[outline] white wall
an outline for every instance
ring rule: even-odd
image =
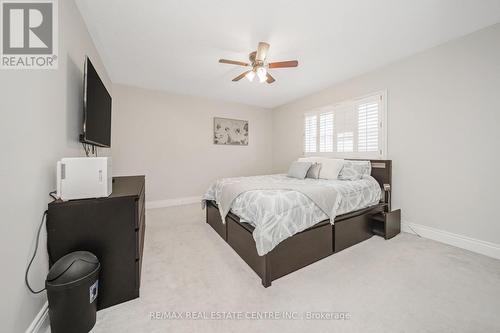
[[[375,71],[333,86],[325,90],[273,110],[273,167],[275,171],[284,171],[292,161],[303,153],[303,113],[312,108],[340,101],[384,89],[388,89],[388,158],[393,159],[393,205],[402,208],[404,221],[423,225],[482,240],[500,244],[500,226],[498,214],[500,179],[497,172],[500,159],[500,24],[491,27],[397,62]]]
[[[1,160],[0,167],[1,199],[0,246],[3,260],[0,281],[2,293],[0,304],[0,330],[4,332],[24,332],[46,301],[46,292],[36,296],[30,294],[24,284],[24,271],[34,247],[35,236],[43,211],[47,209],[49,198],[48,193],[55,189],[55,162],[64,156],[83,156],[83,150],[78,142],[78,135],[81,131],[83,83],[83,66],[85,53],[90,56],[108,88],[112,87],[76,6],[72,0],[59,1],[59,70],[0,70],[0,140]],[[44,227],[38,255],[32,269],[30,280],[34,288],[38,289],[42,288],[47,270],[46,236]]]
[[[193,97],[114,84],[113,93],[112,153],[114,175],[146,174],[146,198],[147,202],[189,197],[200,196],[205,192],[211,182],[220,177],[241,176],[270,173],[272,166],[272,126],[271,110],[239,104],[216,101],[204,98]],[[249,146],[226,146],[213,144],[213,116],[249,120]]]

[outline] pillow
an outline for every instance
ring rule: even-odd
[[[298,159],[299,162],[307,162],[316,163],[320,163],[321,160],[325,158],[322,157],[303,157]]]
[[[307,157],[303,158],[299,158],[299,162],[306,162],[317,163],[321,164],[319,175],[319,178],[324,179],[337,179],[341,169],[342,169],[344,160],[342,159],[337,159],[321,157]]]
[[[321,168],[319,176],[319,178],[333,180],[338,179],[338,176],[342,168],[344,163],[344,159],[337,159],[323,158],[318,162],[321,163]]]
[[[319,176],[321,168],[321,164],[317,163],[313,163],[309,169],[306,175],[306,178],[319,179]]]
[[[292,163],[288,171],[288,172],[287,176],[290,177],[294,178],[303,179],[305,178],[308,171],[312,164],[311,162],[299,162],[297,161]]]
[[[357,180],[361,179],[366,175],[371,175],[371,165],[370,161],[352,161],[346,160],[348,161],[344,161],[344,165],[339,175],[338,179],[343,180]]]

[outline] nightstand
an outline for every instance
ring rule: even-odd
[[[387,240],[395,236],[400,233],[401,227],[401,209],[388,212],[382,212],[371,216],[372,222],[372,230],[374,234],[383,237]]]

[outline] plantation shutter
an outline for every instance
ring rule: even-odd
[[[319,146],[319,152],[333,152],[333,143],[334,121],[334,116],[333,112],[327,112],[319,114],[319,131],[320,135]]]
[[[337,144],[336,151],[343,153],[349,153],[354,152],[357,126],[356,111],[351,103],[345,105],[337,106],[334,111],[335,117],[335,125],[336,123],[335,132],[336,142]]]
[[[305,153],[332,153],[335,157],[344,158],[380,158],[385,156],[386,135],[384,93],[380,93],[369,96],[351,100],[317,109],[305,115],[304,130],[304,139]]]
[[[380,99],[378,95],[377,97],[370,100],[366,100],[362,101],[356,105],[358,116],[358,152],[377,152],[379,149],[379,132],[380,127],[379,123],[380,121],[379,117]]]
[[[304,134],[305,152],[307,153],[312,153],[317,151],[317,116],[315,115],[306,115],[305,118],[305,126]]]

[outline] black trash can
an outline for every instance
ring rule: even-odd
[[[51,330],[52,333],[65,333],[69,332],[78,333],[86,333],[90,331],[94,325],[96,320],[96,312],[98,289],[98,279],[100,264],[96,256],[90,252],[82,251],[78,251],[66,255],[58,260],[50,269],[46,281],[46,285],[49,308],[49,314]]]

